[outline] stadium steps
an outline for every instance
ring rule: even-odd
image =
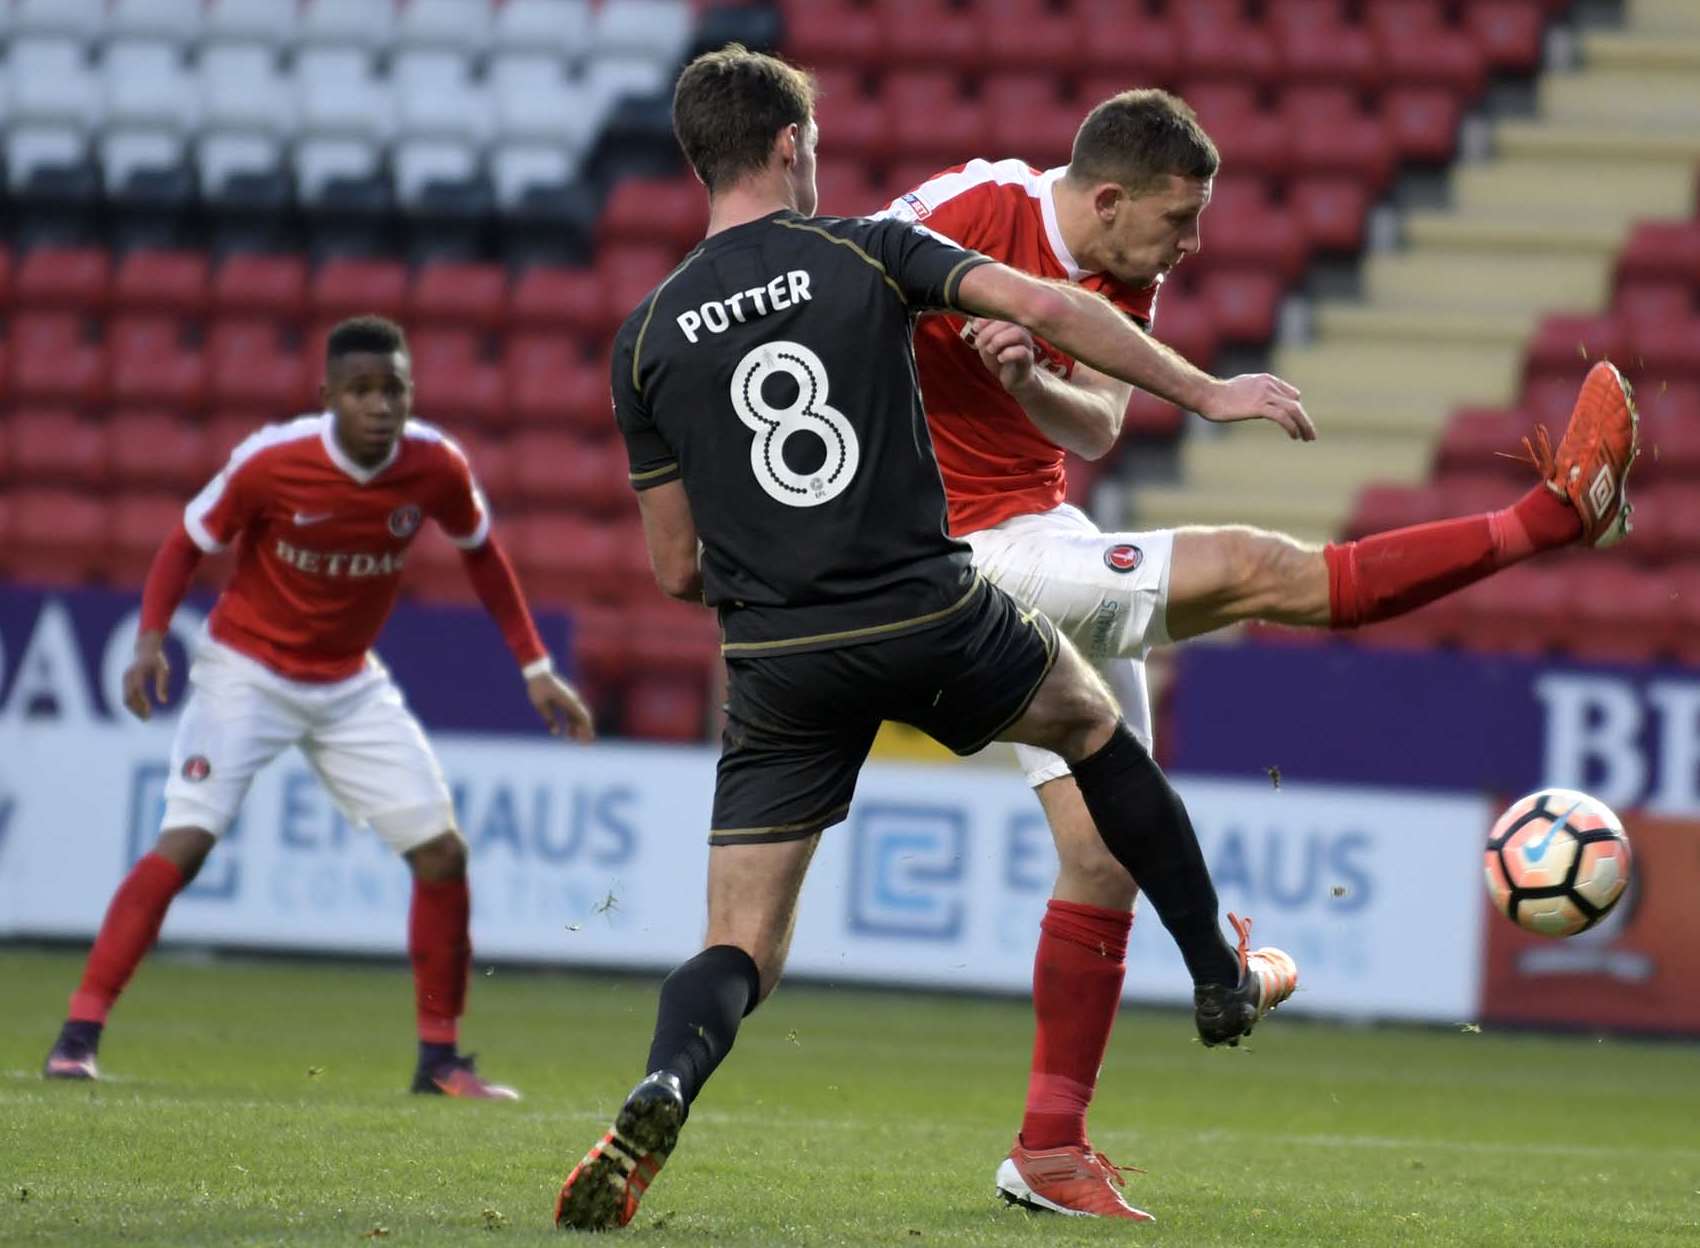
[[[1449,413],[1461,406],[1508,406],[1521,388],[1524,350],[1544,312],[1601,312],[1610,298],[1612,264],[1636,220],[1693,214],[1700,145],[1700,6],[1689,0],[1630,0],[1623,30],[1585,33],[1579,41],[1581,69],[1544,74],[1538,85],[1539,116],[1495,123],[1494,158],[1454,168],[1449,210],[1412,212],[1403,220],[1403,247],[1365,258],[1361,300],[1326,300],[1314,308],[1314,340],[1278,349],[1273,368],[1301,388],[1323,439],[1310,447],[1282,447],[1260,423],[1194,432],[1181,449],[1182,485],[1142,487],[1131,496],[1132,524],[1141,528],[1196,523],[1256,523],[1322,541],[1338,532],[1358,491],[1369,482],[1414,483],[1424,480]]]

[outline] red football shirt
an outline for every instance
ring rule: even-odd
[[[951,533],[957,536],[985,529],[1015,516],[1050,510],[1065,501],[1064,451],[1048,440],[960,336],[965,318],[935,313],[921,319],[913,337],[923,399],[947,495]],[[1159,283],[1137,290],[1108,275],[1081,271],[1062,238],[1054,211],[1053,186],[1066,169],[1037,170],[1018,159],[993,162],[980,159],[943,171],[896,200],[882,213],[914,220],[953,241],[1036,276],[1072,281],[1099,292],[1148,329],[1153,321]],[[1040,364],[1065,378],[1072,374],[1076,361],[1040,340]]]
[[[240,539],[235,572],[215,606],[209,625],[213,637],[291,679],[332,682],[357,674],[394,605],[406,551],[426,517],[435,520],[454,544],[468,550],[484,544],[490,532],[489,512],[463,452],[444,433],[422,422],[409,420],[389,459],[370,470],[351,461],[334,439],[332,415],[324,413],[262,428],[236,447],[225,467],[186,507],[183,526],[202,551],[217,552]]]

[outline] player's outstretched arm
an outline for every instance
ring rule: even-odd
[[[1273,420],[1296,439],[1313,440],[1316,432],[1293,386],[1268,374],[1246,375],[1224,381],[1211,377],[1136,327],[1103,298],[1072,284],[1044,281],[1002,264],[982,264],[962,275],[955,302],[969,313],[1018,323],[1093,368],[1194,411],[1212,421]]]
[[[1078,363],[1067,380],[1037,366],[1037,347],[1030,331],[1012,322],[976,317],[963,328],[962,337],[978,354],[983,364],[1020,405],[1034,426],[1054,445],[1092,461],[1108,453],[1119,436],[1133,387]]]
[[[658,585],[667,595],[681,600],[700,603],[704,594],[700,566],[700,542],[683,481],[675,480],[637,493],[650,562]]]

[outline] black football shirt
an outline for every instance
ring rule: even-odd
[[[611,371],[615,416],[628,448],[632,485],[640,490],[682,479],[701,541],[705,600],[720,611],[727,655],[781,654],[849,645],[925,627],[967,604],[978,588],[967,545],[947,536],[945,497],[920,397],[912,345],[913,319],[925,310],[952,309],[962,275],[988,259],[906,221],[816,217],[781,211],[709,237],[631,314],[616,337]]]

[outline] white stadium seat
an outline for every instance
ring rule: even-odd
[[[391,61],[389,78],[397,92],[434,89],[465,89],[472,76],[472,67],[469,59],[452,51],[439,49],[409,49],[397,52]]]
[[[329,81],[367,81],[375,76],[371,50],[348,47],[313,47],[302,50],[295,59],[295,77],[301,83],[314,85]]]
[[[375,143],[386,142],[394,131],[394,98],[386,83],[371,79],[332,79],[313,82],[297,82],[296,96],[302,133],[307,135],[356,137]]]
[[[511,89],[498,92],[496,100],[497,132],[503,140],[521,144],[544,143],[563,143],[577,151],[586,146],[606,115],[607,101],[577,82],[563,82],[548,89]]]
[[[491,155],[492,173],[498,205],[505,209],[515,206],[533,188],[558,186],[569,181],[576,175],[579,163],[578,154],[560,143],[544,144],[506,144],[497,148]]]
[[[434,47],[454,49],[480,55],[489,45],[491,26],[490,4],[465,0],[412,0],[401,13],[395,43],[400,48]]]
[[[672,66],[649,58],[597,58],[585,77],[586,88],[608,108],[625,96],[651,96],[665,90],[672,80]]]
[[[533,52],[523,53],[516,52],[496,55],[490,62],[488,80],[498,96],[510,92],[554,91],[563,87],[567,80],[563,60],[551,53]]]
[[[525,52],[546,51],[577,61],[587,58],[591,49],[591,10],[587,0],[508,0],[497,12],[494,25],[493,42],[497,51]]]
[[[389,47],[393,38],[395,11],[393,0],[310,0],[301,15],[299,38],[304,45],[360,46],[369,49]]]
[[[204,38],[209,42],[262,42],[278,47],[292,46],[297,35],[299,7],[297,0],[212,0],[205,19]]]
[[[490,94],[482,85],[442,83],[405,86],[397,94],[397,131],[403,138],[442,138],[482,145],[490,140],[493,128],[494,112]]]
[[[281,147],[275,138],[255,133],[208,133],[197,143],[196,160],[203,191],[216,194],[235,176],[271,173],[281,164]]]
[[[692,14],[684,0],[606,0],[596,15],[593,34],[594,64],[606,57],[639,57],[654,60],[671,71],[685,51],[692,29]]]
[[[69,38],[44,37],[13,40],[8,60],[10,90],[4,116],[8,125],[74,126],[88,131],[98,125],[103,113],[105,97],[95,73],[88,64],[83,45]]]
[[[185,131],[197,124],[199,96],[187,71],[179,47],[156,39],[117,41],[107,46],[100,65],[106,96],[106,123],[116,127]]]
[[[378,170],[379,150],[376,145],[350,138],[309,138],[296,145],[293,162],[298,190],[303,199],[311,201],[322,197],[325,185],[332,180],[369,178]]]
[[[478,174],[478,157],[473,145],[433,140],[419,140],[398,144],[392,155],[392,165],[398,198],[404,204],[416,203],[432,181],[462,182],[473,178]]]
[[[144,130],[114,129],[103,134],[97,142],[98,154],[106,186],[110,189],[122,187],[134,173],[170,168],[183,162],[185,144],[178,134],[164,130]]]
[[[266,45],[250,43],[229,43],[207,47],[199,59],[202,125],[210,131],[247,131],[284,136],[292,135],[298,123],[294,85],[279,72],[275,50]]]
[[[91,43],[104,33],[106,21],[106,0],[18,0],[11,13],[10,29],[13,36],[60,35]]]
[[[203,0],[113,0],[113,6],[105,26],[109,35],[121,38],[144,38],[161,39],[180,45],[197,43],[202,32],[204,13]]]
[[[80,164],[88,157],[88,146],[82,131],[76,126],[12,124],[6,137],[6,165],[9,184],[14,190],[22,188],[38,169]]]

